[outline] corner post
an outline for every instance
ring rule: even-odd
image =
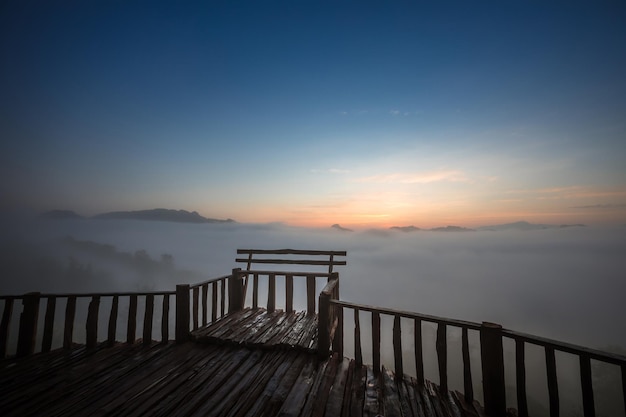
[[[329,319],[330,299],[330,295],[322,291],[319,296],[318,332],[318,357],[323,360],[327,358],[329,354],[330,348]]]
[[[229,279],[228,288],[229,293],[228,298],[229,298],[228,307],[228,313],[232,313],[243,309],[243,281],[241,272],[241,268],[235,268],[232,270],[232,274]]]
[[[502,335],[502,326],[494,323],[483,322],[480,331],[481,360],[483,379],[484,403],[484,408],[487,415],[496,417],[506,415],[506,404],[504,378],[504,365]]]
[[[189,338],[190,310],[190,298],[189,294],[190,288],[189,284],[176,285],[176,326],[175,330],[176,336],[176,343],[185,343]]]
[[[21,314],[20,319],[16,357],[22,357],[30,355],[34,352],[36,337],[40,297],[40,292],[33,292],[24,295],[22,302],[23,304],[23,311]]]

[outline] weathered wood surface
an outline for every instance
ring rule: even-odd
[[[308,314],[304,312],[284,312],[280,310],[269,311],[261,308],[252,310],[248,308],[228,315],[208,325],[191,332],[192,340],[205,343],[226,343],[267,348],[294,348],[309,352],[315,352],[318,346],[317,335],[318,325],[317,316]]]
[[[112,348],[102,343],[95,349],[76,348],[71,350],[60,349],[23,358],[0,361],[0,408],[3,416],[65,415],[184,416],[377,416],[478,416],[484,414],[478,405],[465,403],[463,395],[455,392],[443,394],[437,386],[427,381],[420,387],[414,378],[395,378],[392,372],[383,368],[377,376],[368,368],[336,354],[323,362],[315,355],[293,349],[256,349],[242,346],[192,343],[148,345],[116,343]]]

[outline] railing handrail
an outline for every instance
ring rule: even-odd
[[[551,347],[559,351],[581,356],[582,355],[587,355],[592,359],[617,365],[626,366],[626,356],[614,353],[599,350],[543,337],[524,333],[507,329],[502,329],[502,335],[513,339],[544,347]]]
[[[78,298],[85,297],[110,297],[119,296],[123,297],[128,296],[143,296],[152,295],[156,296],[167,295],[174,295],[176,291],[156,291],[134,292],[101,292],[79,293],[37,293],[40,298],[63,298],[74,297]],[[30,293],[19,295],[0,295],[0,300],[13,299],[13,300],[22,299]]]
[[[225,275],[214,278],[211,278],[205,281],[200,282],[198,283],[190,284],[190,288],[195,288],[200,287],[207,284],[211,284],[215,282],[217,282],[228,279],[233,276],[230,274],[226,275]]]
[[[398,316],[411,319],[418,319],[425,321],[440,324],[438,323],[460,327],[463,327],[474,330],[480,330],[482,324],[473,322],[436,316],[402,310],[373,306],[339,300],[331,300],[331,304],[342,306],[363,311],[375,312],[393,316]]]

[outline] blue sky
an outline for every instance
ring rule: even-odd
[[[456,2],[435,3],[215,2],[207,5],[143,2],[13,2],[0,8],[0,123],[3,207],[36,209],[69,208],[83,214],[157,207],[193,209],[208,217],[230,217],[247,222],[281,221],[294,224],[326,226],[335,222],[355,226],[407,224],[422,226],[449,224],[477,225],[524,219],[542,222],[626,223],[626,5],[622,3]]]

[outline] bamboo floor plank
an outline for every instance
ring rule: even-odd
[[[315,352],[317,348],[317,315],[308,315],[304,312],[285,312],[278,310],[270,312],[262,308],[256,309],[245,309],[239,312],[229,314],[217,321],[192,332],[192,340],[203,343],[223,343],[237,345],[253,346],[265,348],[295,348],[310,352]]]

